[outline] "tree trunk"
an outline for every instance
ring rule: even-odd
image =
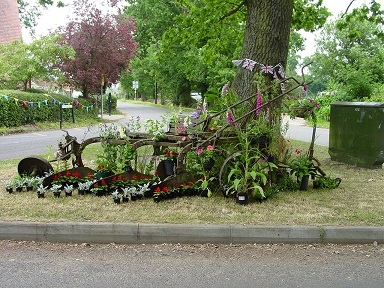
[[[274,66],[280,63],[286,68],[291,23],[293,10],[293,4],[294,0],[246,0],[245,3],[247,7],[247,18],[242,53],[242,59],[247,58],[261,64],[265,64]],[[260,71],[260,65],[256,64],[253,71],[245,69],[240,66],[237,71],[232,87],[237,94],[243,98],[256,94],[257,88],[253,79],[254,74]],[[267,76],[267,82],[272,79],[273,74],[262,74]]]

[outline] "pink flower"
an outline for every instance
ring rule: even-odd
[[[230,112],[228,112],[227,117],[228,122],[230,123],[234,123],[235,121],[235,120],[232,113]]]
[[[208,145],[207,148],[208,151],[211,151],[215,148],[211,145]]]
[[[226,84],[222,87],[222,95],[228,95],[229,91],[229,86],[230,85]]]
[[[181,139],[182,141],[186,141],[187,139],[186,135],[185,137],[184,135]]]
[[[262,100],[261,92],[259,89],[257,93],[256,107],[256,111],[255,111],[258,116],[262,111],[262,108],[259,108],[263,105]]]
[[[199,154],[202,154],[203,152],[203,150],[200,146],[197,150],[198,155]]]

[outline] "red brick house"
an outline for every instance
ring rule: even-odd
[[[11,42],[15,40],[22,40],[22,36],[20,20],[18,8],[17,0],[0,0],[0,44],[5,44]]]

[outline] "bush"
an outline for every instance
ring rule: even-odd
[[[32,124],[38,122],[58,122],[60,119],[60,103],[65,104],[73,104],[75,108],[75,118],[92,117],[97,117],[97,109],[94,109],[90,100],[82,98],[77,100],[58,94],[52,93],[47,94],[43,91],[35,90],[27,92],[14,90],[0,90],[0,108],[2,112],[0,116],[0,127],[15,127],[28,124]],[[70,109],[65,109],[63,114],[64,120],[71,120],[71,113]]]

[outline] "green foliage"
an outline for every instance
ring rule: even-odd
[[[57,43],[60,38],[59,36],[50,35],[34,41],[32,43],[28,44],[16,41],[6,45],[0,45],[0,87],[12,87],[12,90],[16,88],[18,83],[22,82],[25,90],[27,88],[28,83],[32,78],[37,79],[42,79],[55,82],[62,77],[61,71],[57,69],[56,65],[63,59],[73,59],[75,51],[69,46],[64,44],[60,45]]]
[[[360,101],[371,98],[374,94],[384,82],[384,69],[382,64],[384,61],[384,38],[382,34],[382,23],[378,20],[382,19],[384,12],[376,2],[372,0],[371,7],[364,5],[360,8],[357,8],[343,17],[327,25],[322,33],[321,38],[317,41],[318,50],[312,58],[314,62],[311,66],[311,74],[315,75],[318,83],[321,82],[328,86],[328,91],[337,90],[337,100],[346,101]]]

